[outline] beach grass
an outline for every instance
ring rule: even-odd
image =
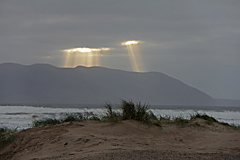
[[[167,124],[174,124],[182,128],[187,126],[200,127],[206,127],[202,122],[196,121],[198,119],[202,119],[206,125],[218,124],[235,129],[239,130],[240,126],[223,122],[221,122],[212,117],[205,114],[201,114],[197,113],[190,116],[190,120],[182,117],[178,117],[172,118],[169,116],[162,116],[158,117],[150,110],[148,105],[139,103],[135,103],[132,101],[128,101],[122,100],[122,104],[118,107],[122,110],[114,111],[112,105],[107,103],[105,106],[106,112],[104,116],[100,117],[96,115],[91,112],[79,113],[70,113],[66,114],[60,118],[50,118],[35,120],[32,122],[34,127],[43,127],[49,125],[53,125],[60,124],[66,122],[80,122],[89,120],[103,122],[112,122],[117,123],[126,120],[135,120],[145,124],[159,126],[157,127],[162,128],[162,124],[166,125]],[[0,146],[3,147],[8,144],[14,141],[17,135],[17,129],[11,129],[4,127],[0,129]]]
[[[201,114],[197,113],[193,115],[192,114],[190,120],[194,120],[198,118],[201,119],[205,120],[205,123],[209,125],[213,125],[211,124],[215,123],[225,126],[230,127],[234,129],[240,129],[240,126],[234,125],[235,124],[230,124],[223,122],[221,122],[217,120],[213,117],[209,116],[206,114]]]
[[[181,117],[178,117],[174,119],[173,122],[174,123],[179,126],[182,127],[188,126],[186,125],[190,123],[190,120],[185,119]]]
[[[54,125],[66,122],[79,122],[89,120],[101,121],[101,118],[97,117],[96,115],[91,112],[85,112],[87,113],[82,114],[84,113],[68,113],[63,116],[62,117],[58,119],[54,118],[48,118],[44,119],[36,120],[33,121],[33,127],[44,126],[50,125]]]
[[[134,120],[139,121],[143,123],[155,125],[161,127],[161,123],[160,120],[150,111],[149,113],[148,110],[149,108],[147,104],[135,103],[132,101],[128,101],[122,100],[121,107],[120,105],[121,111],[122,112],[114,112],[112,109],[112,108],[111,104],[106,104],[106,106],[105,106],[107,110],[106,116],[102,117],[104,121],[117,122],[125,120]]]
[[[220,122],[214,118],[205,114],[196,113],[196,114],[190,116],[190,120],[182,117],[178,117],[172,118],[169,116],[162,116],[158,117],[150,110],[149,109],[149,105],[145,104],[137,103],[132,102],[134,101],[128,101],[122,100],[122,104],[118,107],[122,110],[118,111],[114,111],[112,105],[108,103],[107,102],[105,106],[106,110],[105,116],[99,117],[91,112],[79,113],[69,113],[58,119],[54,118],[50,118],[37,120],[33,121],[33,127],[43,126],[50,125],[54,125],[66,122],[79,122],[89,120],[97,121],[102,122],[110,122],[117,123],[126,120],[135,120],[143,123],[157,126],[161,128],[163,123],[166,124],[174,124],[180,127],[192,126],[197,127],[202,127],[203,125],[198,122],[195,122],[196,119],[203,119],[207,125],[212,125],[215,123],[236,129],[240,129],[240,126],[237,126],[233,124],[229,124],[224,122]]]
[[[122,120],[122,115],[120,113],[116,112],[113,111],[111,104],[108,104],[108,102],[105,106],[105,107],[107,110],[106,114],[107,115],[103,116],[103,121],[105,121],[118,122]]]
[[[221,122],[219,122],[214,118],[205,114],[200,114],[198,113],[194,115],[191,115],[191,120],[194,120],[198,118],[201,119],[205,120],[205,122],[209,125],[213,124],[214,122],[219,123]]]
[[[34,120],[33,123],[33,127],[43,126],[50,125],[55,125],[61,123],[61,120],[54,118],[46,118],[48,119]]]
[[[1,129],[0,127],[0,146],[1,146],[0,148],[3,147],[9,143],[13,142],[16,137],[16,132],[17,128],[15,129],[11,129],[6,127],[2,127]]]

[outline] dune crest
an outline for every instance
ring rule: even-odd
[[[164,155],[170,157],[174,155],[183,156],[182,153],[189,156],[218,156],[218,154],[222,157],[230,156],[239,158],[240,154],[240,131],[219,124],[207,125],[201,120],[197,119],[198,124],[201,124],[201,127],[189,126],[182,128],[174,124],[164,124],[162,129],[156,126],[151,126],[132,120],[123,121],[118,123],[105,123],[93,121],[77,122],[69,122],[52,126],[31,128],[26,130],[20,131],[15,141],[0,151],[0,159],[21,160],[49,160],[58,159],[62,160],[75,159],[92,159],[102,157],[109,160],[114,154],[116,159],[123,156],[131,156],[135,155],[137,157],[145,156],[146,159],[149,156],[156,156],[160,157]]]

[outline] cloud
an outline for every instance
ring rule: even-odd
[[[143,0],[124,0],[120,1],[104,0],[88,0],[84,1],[74,0],[44,0],[38,1],[18,0],[0,1],[0,49],[0,63],[7,62],[16,62],[25,64],[38,63],[50,63],[54,65],[61,66],[62,50],[76,46],[94,46],[94,48],[108,47],[116,49],[105,53],[107,56],[101,61],[103,66],[122,69],[131,70],[131,66],[125,49],[121,43],[130,39],[134,39],[144,41],[139,47],[141,51],[144,62],[147,71],[157,71],[166,73],[198,88],[209,93],[214,97],[232,97],[240,99],[239,92],[231,93],[232,87],[226,89],[231,80],[227,79],[221,80],[224,75],[231,77],[240,81],[240,77],[236,74],[240,65],[237,61],[240,57],[239,51],[240,31],[240,2],[236,0],[224,1],[226,0],[210,0],[193,1],[185,0],[159,1],[151,0],[147,3]],[[222,91],[227,93],[214,92],[215,87],[222,85]],[[203,83],[209,79],[209,84]],[[48,56],[52,58],[42,58]],[[201,74],[201,79],[197,76]]]

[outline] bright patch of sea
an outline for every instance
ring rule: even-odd
[[[35,120],[47,118],[59,118],[63,116],[67,113],[83,113],[91,112],[96,115],[100,117],[106,114],[106,108],[102,105],[37,105],[39,106],[33,105],[22,106],[18,105],[12,106],[4,105],[0,105],[0,127],[6,127],[13,128],[24,129],[32,127],[32,122]],[[182,106],[149,106],[150,110],[158,117],[161,116],[165,117],[167,116],[173,119],[176,117],[181,117],[189,119],[193,115],[197,113],[206,114],[215,118],[221,122],[225,122],[230,124],[234,124],[240,126],[240,107],[210,107],[204,106],[206,107]],[[113,110],[120,111],[119,107],[115,105]]]

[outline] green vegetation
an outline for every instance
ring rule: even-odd
[[[171,117],[169,116],[163,116],[165,117],[161,116],[160,117],[159,119],[162,121],[165,121],[170,122],[171,121]]]
[[[50,125],[54,125],[66,122],[72,122],[76,121],[81,122],[81,121],[90,120],[101,121],[101,119],[91,112],[87,112],[83,114],[81,113],[70,113],[66,114],[62,117],[59,119],[54,118],[50,118],[39,120],[34,120],[33,123],[33,127],[43,126]]]
[[[61,123],[61,120],[60,120],[53,118],[47,118],[49,119],[38,120],[34,120],[33,123],[33,127],[43,126],[50,125],[55,125]]]
[[[157,117],[152,113],[154,112],[149,111],[149,106],[145,104],[137,103],[132,102],[134,101],[128,101],[122,100],[122,102],[120,106],[121,111],[120,112],[114,111],[111,104],[107,104],[105,105],[106,111],[107,109],[106,114],[102,117],[97,116],[91,112],[89,113],[87,112],[83,114],[81,113],[70,113],[65,115],[59,119],[54,118],[50,118],[41,120],[37,120],[33,121],[33,127],[52,125],[58,124],[66,122],[72,122],[76,121],[80,122],[82,121],[91,120],[105,122],[112,122],[116,123],[125,120],[135,120],[147,124],[159,126],[161,128],[162,124],[174,124],[180,127],[192,126],[195,127],[202,127],[204,126],[198,123],[200,122],[196,122],[193,120],[199,119],[203,119],[207,125],[211,125],[215,123],[216,123],[236,129],[240,129],[240,126],[232,125],[230,125],[227,123],[217,121],[216,119],[205,114],[199,114],[199,113],[192,115],[191,116],[190,120],[179,117],[172,118],[169,116],[161,117],[163,116]]]
[[[158,127],[162,128],[162,124],[174,124],[180,127],[192,126],[195,127],[205,127],[196,119],[200,119],[204,120],[207,125],[211,125],[215,123],[236,129],[240,129],[240,127],[233,124],[231,126],[227,123],[217,121],[216,119],[205,114],[201,114],[197,113],[197,114],[191,116],[190,120],[185,119],[181,117],[172,118],[169,116],[161,117],[156,117],[149,109],[148,105],[139,103],[135,103],[131,101],[127,101],[123,100],[121,106],[120,105],[121,111],[119,112],[113,111],[111,104],[106,104],[105,108],[107,109],[106,114],[102,117],[97,116],[91,112],[81,113],[69,113],[58,119],[54,118],[49,118],[41,120],[37,120],[33,121],[33,127],[52,125],[54,125],[66,122],[75,122],[75,121],[79,122],[83,121],[90,120],[105,122],[112,122],[116,123],[125,120],[134,120],[139,121],[146,124],[158,126]],[[0,128],[0,146],[3,147],[8,144],[14,141],[16,137],[16,129]]]
[[[197,113],[198,114],[192,115],[190,120],[194,120],[198,118],[201,119],[205,120],[205,123],[209,125],[213,125],[211,124],[215,123],[225,126],[230,127],[234,129],[240,129],[240,126],[237,126],[233,124],[230,125],[230,124],[224,122],[220,122],[214,118],[209,116],[205,114],[201,114]],[[195,125],[199,126],[201,125],[197,124]]]
[[[201,126],[198,122],[194,122],[196,123],[190,124],[194,127],[201,127]]]
[[[131,120],[131,119],[144,122],[147,122],[149,119],[150,118],[148,113],[147,112],[148,106],[144,104],[145,105],[141,105],[141,103],[135,104],[131,101],[128,102],[124,100],[122,102],[122,120]]]
[[[190,123],[190,121],[181,117],[178,117],[174,119],[173,122],[174,123],[179,126],[182,127],[188,126],[186,125]]]
[[[208,125],[210,125],[214,123],[214,122],[219,123],[221,123],[216,120],[216,119],[205,114],[202,114],[202,115],[198,113],[196,114],[191,116],[191,120],[194,120],[198,118],[201,119],[205,120]]]
[[[122,118],[121,114],[116,112],[112,111],[112,106],[110,104],[106,104],[105,108],[107,109],[106,115],[103,117],[103,121],[104,121],[119,122]]]
[[[119,113],[112,110],[112,106],[109,104],[106,105],[107,113],[103,118],[104,121],[117,122],[124,120],[134,120],[139,121],[144,123],[149,124],[155,125],[161,127],[161,125],[160,121],[152,112],[148,112],[148,105],[139,103],[135,104],[134,102],[130,101],[128,102],[124,100],[122,100],[122,102],[121,106],[122,112]]]
[[[3,147],[9,143],[13,142],[16,137],[16,134],[15,133],[17,128],[15,129],[11,129],[4,127],[2,128],[0,128],[0,146]]]

